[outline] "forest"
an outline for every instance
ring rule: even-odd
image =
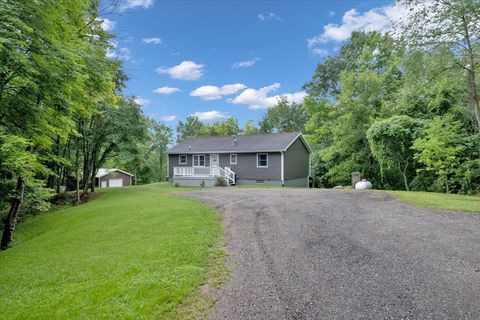
[[[267,110],[259,122],[249,121],[242,126],[233,117],[213,123],[204,123],[194,116],[178,122],[174,128],[146,116],[133,97],[123,95],[123,89],[128,78],[120,61],[106,56],[114,35],[102,30],[102,14],[97,1],[75,0],[0,1],[0,215],[3,225],[2,248],[6,248],[18,219],[46,211],[53,204],[64,201],[78,203],[88,199],[90,193],[95,191],[94,182],[96,171],[102,167],[118,167],[134,173],[136,185],[166,180],[166,151],[173,143],[195,135],[224,135],[298,131],[303,133],[313,148],[312,172],[316,187],[328,187],[349,184],[351,172],[358,171],[379,189],[430,191],[452,193],[475,194],[480,193],[480,82],[478,74],[480,42],[480,3],[475,0],[444,1],[437,0],[419,10],[412,10],[407,24],[398,24],[393,33],[356,32],[339,48],[338,54],[322,59],[303,88],[308,94],[302,104],[291,103],[284,97],[272,108]],[[418,0],[405,0],[406,8],[418,8]]]

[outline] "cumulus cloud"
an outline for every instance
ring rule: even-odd
[[[235,84],[227,84],[221,87],[214,86],[210,85],[200,87],[194,90],[190,94],[190,96],[199,97],[203,100],[217,100],[222,98],[222,96],[231,95],[236,93],[241,90],[247,87],[243,84],[237,83]]]
[[[331,42],[340,42],[346,40],[351,36],[352,32],[359,31],[363,31],[368,32],[372,31],[387,32],[392,31],[394,24],[407,14],[406,8],[397,3],[395,4],[374,8],[365,12],[360,12],[354,8],[344,13],[341,24],[335,24],[331,23],[324,26],[322,33],[307,40],[308,48],[313,50],[317,46]]]
[[[158,94],[169,95],[176,92],[178,92],[182,91],[178,88],[165,86],[164,87],[160,87],[154,90],[153,91],[153,92]]]
[[[260,60],[260,58],[258,57],[254,57],[256,58],[250,60],[237,62],[233,63],[231,67],[234,68],[247,68],[252,66],[257,63],[256,62]]]
[[[190,115],[196,117],[201,121],[213,121],[222,119],[228,117],[228,114],[220,112],[221,111],[211,110],[213,111],[200,112],[196,112]]]
[[[143,43],[150,44],[161,44],[162,42],[163,41],[159,38],[157,37],[154,37],[150,38],[144,38],[142,39]]]
[[[276,14],[277,13],[269,12],[271,13],[266,13],[258,14],[257,16],[261,21],[274,20],[281,20],[281,17]]]
[[[161,120],[167,122],[175,121],[177,117],[176,115],[165,115],[160,117]]]
[[[116,22],[111,20],[107,18],[98,19],[101,21],[101,27],[104,31],[109,32],[113,31],[114,30],[116,26]]]
[[[187,60],[182,62],[178,65],[171,67],[165,67],[163,66],[156,69],[156,72],[160,74],[166,74],[170,75],[170,77],[174,79],[178,79],[190,81],[199,80],[203,75],[205,65],[195,63],[195,62]]]
[[[280,83],[274,83],[274,84],[258,89],[249,88],[245,90],[239,95],[229,102],[236,104],[241,104],[248,105],[250,109],[261,109],[273,107],[278,101],[282,96],[286,97],[289,102],[302,103],[307,93],[301,91],[293,93],[285,93],[278,95],[269,96],[270,93],[277,91],[280,87]]]
[[[145,106],[149,104],[150,104],[151,101],[148,99],[140,97],[136,97],[135,99],[134,97],[134,102],[141,106]]]
[[[142,8],[147,9],[153,6],[154,2],[154,0],[123,0],[120,4],[119,8],[121,12],[130,9]]]

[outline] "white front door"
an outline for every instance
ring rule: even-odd
[[[121,179],[109,179],[109,187],[122,187],[123,185],[123,179],[119,178]]]
[[[210,154],[210,166],[213,167],[218,167],[219,165],[219,154]]]
[[[102,180],[101,182],[101,186],[102,188],[106,188],[108,185],[107,181],[106,180]]]

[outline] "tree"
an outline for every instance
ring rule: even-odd
[[[422,0],[404,0],[400,2],[409,9],[410,13],[402,24],[397,25],[403,33],[405,41],[411,46],[419,47],[428,49],[433,48],[444,47],[454,54],[454,58],[444,69],[458,68],[465,72],[466,91],[468,95],[468,102],[472,110],[477,123],[477,129],[480,130],[480,95],[477,82],[478,80],[477,73],[479,62],[480,26],[478,22],[480,18],[480,2],[476,0],[459,0],[455,1],[443,0],[426,1]]]
[[[260,131],[259,130],[255,125],[253,121],[254,120],[248,120],[245,124],[242,130],[241,134],[248,135],[256,134]]]
[[[448,115],[443,117],[436,117],[430,122],[425,130],[425,136],[414,141],[412,148],[415,152],[415,159],[420,163],[425,165],[427,171],[432,171],[437,175],[443,179],[446,192],[450,193],[450,187],[449,182],[452,175],[460,164],[461,160],[460,156],[465,149],[465,141],[467,137],[466,133],[462,129],[462,123]]]
[[[191,115],[187,117],[185,122],[178,121],[176,128],[177,136],[177,143],[181,142],[190,137],[207,135],[208,134],[205,128],[205,125],[200,121],[198,117]]]
[[[419,134],[422,124],[421,122],[407,116],[393,116],[393,117],[375,122],[370,127],[367,132],[367,137],[373,156],[379,161],[383,176],[383,168],[394,168],[403,178],[405,189],[409,191],[409,170],[414,165],[413,160],[414,154],[411,149],[413,142]]]
[[[206,133],[210,136],[237,135],[240,131],[238,121],[235,117],[230,117],[226,119],[226,120],[214,122],[213,124],[209,125],[205,125],[205,128],[208,133]]]
[[[263,133],[278,132],[303,132],[305,124],[307,120],[307,115],[302,105],[295,103],[290,103],[286,97],[281,97],[275,106],[267,110],[267,111],[259,122],[259,131]]]

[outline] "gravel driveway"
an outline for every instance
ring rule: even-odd
[[[212,311],[211,319],[480,319],[480,214],[445,212],[415,208],[402,204],[386,194],[374,192],[321,190],[212,188],[188,193],[188,197],[200,200],[215,207],[224,213],[227,232],[227,249],[230,255],[228,262],[232,269],[231,280],[220,289],[218,301]]]

